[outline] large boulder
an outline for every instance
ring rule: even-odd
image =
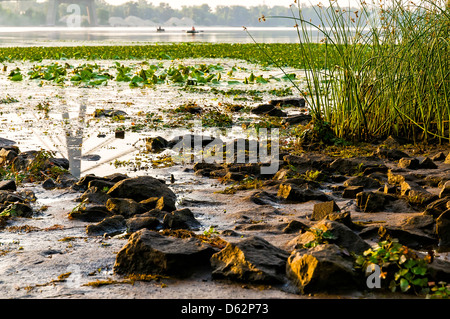
[[[119,198],[129,198],[134,200],[137,202],[153,197],[163,197],[169,201],[176,202],[176,196],[172,190],[161,181],[155,178],[148,176],[138,176],[140,177],[129,178],[122,180],[118,182],[106,193],[112,197]]]
[[[286,261],[289,255],[286,251],[274,246],[262,238],[254,236],[235,243],[228,243],[226,247],[211,257],[211,264],[213,268],[213,278],[225,278],[237,281],[271,284],[278,283],[283,283],[285,280],[285,269]]]
[[[302,294],[322,292],[332,292],[341,291],[358,288],[360,281],[359,277],[353,267],[353,259],[340,248],[333,244],[323,244],[310,249],[306,249],[294,250],[289,257],[286,267],[286,271],[288,278],[292,281]]]
[[[154,274],[167,275],[177,277],[187,277],[193,274],[197,270],[203,267],[210,267],[209,261],[211,257],[217,250],[193,237],[184,239],[173,237],[167,237],[156,232],[145,229],[141,229],[131,235],[127,244],[121,249],[117,255],[114,267],[114,271],[119,274]]]

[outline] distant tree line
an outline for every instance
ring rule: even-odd
[[[99,25],[108,25],[108,21],[110,17],[116,17],[125,18],[129,16],[134,16],[146,20],[150,20],[158,24],[162,24],[173,17],[180,18],[186,17],[194,20],[196,25],[207,26],[231,26],[238,27],[265,26],[269,27],[280,26],[294,26],[296,22],[290,19],[274,18],[260,19],[261,17],[282,16],[292,17],[292,12],[290,7],[280,6],[269,7],[264,5],[249,7],[241,6],[218,6],[213,10],[210,6],[206,4],[194,6],[184,6],[180,9],[174,9],[167,3],[162,3],[155,5],[144,0],[140,0],[135,2],[131,1],[121,5],[116,6],[107,3],[103,0],[96,0],[96,9]],[[27,26],[45,25],[47,12],[48,2],[27,1],[22,4],[18,4],[13,2],[0,2],[0,25]],[[315,23],[319,23],[318,16],[315,10],[318,8],[305,7],[302,12],[303,16]],[[67,3],[59,5],[59,18],[67,15]],[[294,7],[292,9],[298,16],[298,9]],[[81,14],[86,14],[83,8]]]

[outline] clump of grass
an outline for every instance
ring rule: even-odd
[[[385,137],[389,135],[404,136],[415,141],[450,140],[450,61],[449,57],[450,45],[450,4],[443,1],[422,0],[417,4],[400,0],[388,1],[380,1],[378,6],[368,4],[362,0],[358,9],[341,8],[336,1],[330,1],[328,6],[318,5],[315,9],[320,23],[315,24],[304,18],[301,5],[291,7],[292,17],[282,17],[292,19],[298,32],[301,61],[300,64],[306,66],[307,96],[315,124],[329,123],[337,137],[355,141],[369,141],[376,137]],[[315,42],[319,42],[324,53],[319,61],[313,48]],[[311,30],[319,31],[319,38],[313,38]]]

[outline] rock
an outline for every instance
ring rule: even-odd
[[[98,188],[94,186],[95,187],[90,187],[79,197],[75,199],[75,201],[80,202],[84,202],[94,204],[102,205],[106,205],[107,202],[111,197],[107,194]]]
[[[161,224],[158,219],[159,218],[153,217],[146,217],[136,216],[126,220],[126,224],[128,233],[133,233],[141,229],[156,230],[160,228],[161,228]]]
[[[286,266],[286,273],[288,278],[292,281],[302,294],[325,292],[332,292],[349,290],[357,288],[360,283],[358,276],[353,267],[353,259],[344,253],[344,251],[334,244],[322,244],[310,249],[294,250],[289,257]]]
[[[65,158],[49,158],[46,160],[47,164],[48,165],[52,166],[54,165],[62,168],[68,170],[70,166],[69,160]]]
[[[15,145],[16,143],[15,141],[4,138],[0,138],[0,147],[2,148]]]
[[[141,204],[132,199],[126,198],[109,198],[106,203],[106,208],[114,215],[121,215],[127,218],[137,214],[141,214],[146,211],[145,207]]]
[[[383,190],[384,194],[389,194],[393,195],[397,194],[398,190],[397,186],[393,186],[388,184],[385,184]]]
[[[311,220],[316,221],[322,220],[323,219],[331,213],[340,212],[340,208],[338,206],[335,202],[336,201],[328,201],[326,202],[314,204],[312,216],[311,214]]]
[[[168,147],[168,143],[169,144],[167,140],[159,136],[153,138],[151,137],[147,138],[146,143],[146,147],[147,151],[152,152],[160,152]]]
[[[47,178],[41,185],[44,189],[49,190],[53,189],[57,187],[57,185],[53,179],[51,178]]]
[[[445,182],[439,194],[439,198],[443,198],[449,196],[450,196],[450,181],[446,181],[448,182]]]
[[[17,189],[16,184],[14,179],[10,179],[12,180],[4,180],[0,181],[0,190],[7,190],[16,191]]]
[[[400,188],[400,192],[402,196],[406,196],[415,203],[419,203],[420,204],[424,203],[427,204],[436,197],[434,195],[430,193],[419,185],[417,183],[409,181],[405,181],[400,184],[401,190]]]
[[[163,223],[164,228],[175,229],[198,229],[201,225],[195,218],[193,214],[189,208],[183,208],[185,209],[176,210],[169,213],[164,216]]]
[[[435,221],[433,217],[429,215],[416,215],[418,216],[413,216],[408,218],[404,220],[400,227],[400,228],[405,229],[417,229],[422,231],[430,235],[433,235],[435,231]]]
[[[282,232],[288,234],[302,232],[306,231],[310,228],[307,225],[297,220],[291,220],[282,230]]]
[[[437,245],[438,242],[436,238],[418,229],[409,228],[409,229],[393,226],[380,226],[378,232],[378,236],[379,234],[381,240],[386,239],[388,235],[391,238],[397,238],[401,244],[414,249],[426,249],[431,247]]]
[[[439,239],[439,251],[450,251],[450,210],[447,210],[441,214],[436,220],[436,233]]]
[[[86,233],[90,236],[102,236],[106,235],[109,236],[113,236],[121,233],[126,230],[126,223],[125,218],[121,215],[115,215],[113,216],[104,218],[103,220],[96,224],[93,224],[86,226]]]
[[[345,198],[351,199],[355,199],[357,194],[363,191],[363,186],[348,186],[347,188],[346,186],[342,192],[342,197]]]
[[[342,248],[344,248],[350,252],[353,252],[357,254],[362,254],[366,250],[370,248],[370,245],[364,241],[364,240],[348,227],[340,222],[328,220],[325,219],[313,225],[309,231],[299,235],[287,243],[286,247],[291,250],[295,248],[299,248],[308,243],[317,239],[315,234],[310,230],[312,229],[318,229],[324,231],[322,232],[328,231],[333,237],[333,239],[328,240],[328,243],[337,245]]]
[[[55,182],[58,186],[58,187],[65,188],[70,187],[75,184],[78,180],[77,178],[70,173],[66,172],[66,173],[59,174]]]
[[[9,202],[16,202],[25,203],[27,202],[26,198],[20,195],[9,190],[0,190],[0,203]]]
[[[96,109],[94,113],[93,114],[94,117],[122,117],[127,116],[127,114],[126,112],[121,110],[107,109]]]
[[[235,243],[230,242],[219,252],[214,254],[211,258],[211,265],[213,269],[212,276],[216,279],[224,278],[236,281],[256,283],[269,284],[283,283],[285,280],[285,272],[286,262],[289,255],[286,251],[274,246],[260,237],[253,236]]]
[[[420,164],[419,160],[415,158],[403,157],[399,160],[398,165],[401,168],[412,169],[414,170],[419,168],[419,164]]]
[[[172,212],[176,210],[177,209],[174,201],[163,196],[164,197],[161,197],[157,200],[155,208],[158,209],[162,210],[160,211]]]
[[[259,115],[265,115],[283,117],[287,116],[287,114],[277,107],[271,104],[261,104],[251,110],[251,113]]]
[[[350,212],[346,211],[347,212],[335,212],[328,215],[326,217],[327,220],[334,221],[341,223],[349,228],[353,230],[362,230],[360,229],[364,227],[356,224],[352,221]]]
[[[183,239],[172,237],[166,237],[156,232],[145,229],[142,229],[132,234],[129,239],[127,244],[117,254],[114,266],[114,271],[119,274],[153,274],[166,275],[176,277],[187,277],[191,275],[195,272],[205,267],[209,268],[210,264],[209,260],[216,250],[210,246],[193,237]]]
[[[264,114],[264,115],[280,117],[286,117],[287,115],[287,113],[286,113],[280,109],[276,107],[275,107],[269,111],[265,113]]]
[[[278,191],[277,196],[282,198],[289,202],[295,202],[299,203],[313,200],[324,201],[328,201],[329,197],[321,191],[313,189],[307,188],[301,188],[293,184],[281,184]]]
[[[26,151],[20,153],[15,157],[11,163],[11,170],[14,172],[19,172],[29,168],[29,164],[31,167],[31,165],[36,157],[39,153],[38,151]],[[43,171],[44,170],[43,163],[39,163]]]
[[[392,185],[399,185],[403,182],[406,181],[410,181],[414,182],[418,179],[417,178],[407,172],[406,172],[402,169],[397,170],[389,169],[387,174],[388,178],[388,183]]]
[[[177,136],[171,139],[168,143],[167,147],[174,150],[189,149],[187,150],[196,149],[200,149],[204,148],[208,146],[212,143],[215,145],[221,145],[224,143],[220,139],[210,136],[199,135],[193,134],[188,134]]]
[[[431,160],[436,161],[444,161],[446,159],[446,155],[442,152],[438,152],[438,153],[431,157]]]
[[[438,167],[431,158],[427,157],[426,156],[419,164],[419,168],[422,169],[437,169]]]
[[[433,281],[437,283],[441,281],[446,282],[450,282],[450,262],[446,260],[438,259],[435,258],[433,262],[432,263],[427,265],[428,266],[427,277],[429,281]]]
[[[77,219],[86,222],[101,222],[104,218],[112,216],[111,214],[105,206],[101,205],[89,205],[81,204],[80,206],[70,212],[68,216],[69,219]]]
[[[436,219],[437,218],[445,211],[449,208],[448,205],[450,201],[450,196],[446,196],[436,200],[428,204],[425,209],[423,213],[423,215],[429,215]]]
[[[249,199],[254,203],[260,205],[271,205],[275,203],[277,203],[278,199],[277,199],[276,195],[268,193],[269,192],[263,191],[257,191],[250,195]]]
[[[74,186],[78,186],[80,190],[85,190],[88,188],[89,182],[94,181],[92,180],[110,181],[106,178],[100,177],[93,174],[89,174],[80,178],[74,185]]]
[[[354,176],[356,177],[352,177],[345,181],[343,185],[347,187],[352,186],[361,186],[364,188],[369,189],[374,188],[378,188],[381,186],[380,182],[372,178],[364,176]]]
[[[123,130],[119,130],[115,131],[115,138],[118,139],[124,139],[125,137],[125,131]]]
[[[357,203],[357,207],[364,212],[378,212],[384,209],[386,201],[386,199],[385,194],[377,191],[371,191],[367,192],[365,191],[357,194],[356,197]]]
[[[115,184],[114,182],[106,181],[107,180],[94,179],[88,183],[88,188],[95,187],[96,187],[101,190],[106,190],[105,192],[111,188]]]
[[[446,157],[444,161],[445,164],[450,164],[450,152]]]
[[[83,155],[80,157],[78,158],[82,161],[99,161],[101,158],[101,156],[97,154],[89,154],[87,155]]]
[[[1,216],[5,216],[14,217],[14,216],[27,218],[32,217],[33,213],[33,211],[32,207],[28,204],[21,202],[12,202],[6,201],[1,204],[0,205],[0,214]]]
[[[0,166],[5,166],[11,164],[13,160],[17,157],[18,153],[16,150],[1,148],[0,153]]]
[[[104,180],[111,182],[116,183],[122,180],[129,178],[126,174],[120,173],[114,173],[103,177]]]
[[[390,135],[381,144],[389,148],[394,149],[392,148],[397,148],[407,143],[408,142],[406,139],[399,137],[397,137]]]
[[[260,115],[264,114],[275,108],[275,106],[271,104],[260,104],[251,110],[251,113],[255,114]]]
[[[28,203],[31,202],[36,202],[37,200],[37,198],[33,190],[29,189],[21,189],[17,191],[14,193],[24,199],[24,201]]]
[[[145,200],[140,201],[139,203],[144,206],[145,210],[147,210],[148,211],[156,208],[159,198],[157,197],[151,197]]]
[[[241,180],[245,179],[246,175],[245,175],[241,173],[232,172],[228,172],[223,176],[223,180],[226,181],[243,181]]]
[[[109,190],[107,194],[115,198],[129,198],[134,200],[138,202],[147,199],[151,197],[165,197],[165,199],[173,201],[175,204],[176,196],[172,190],[159,180],[149,176],[138,176],[140,177],[129,178],[122,180],[118,182]]]
[[[342,158],[338,158],[329,164],[329,168],[332,172],[341,174],[346,175],[353,175],[358,169],[358,164],[353,161],[349,159]]]
[[[135,215],[134,217],[154,217],[158,219],[159,220],[163,220],[165,216],[167,213],[155,208],[156,209],[152,209],[142,214]]]
[[[396,149],[388,149],[380,147],[378,147],[376,153],[378,156],[379,157],[383,159],[387,159],[392,161],[396,161],[401,159],[402,158],[407,158],[410,156],[404,152],[401,151]]]
[[[292,98],[274,99],[269,101],[269,104],[275,106],[287,106],[300,107],[304,107],[306,104],[306,102],[304,98],[300,97],[296,98]]]
[[[298,124],[303,125],[307,125],[312,120],[312,116],[308,114],[299,114],[301,115],[296,115],[287,117],[284,119],[283,120],[283,124],[295,125]]]

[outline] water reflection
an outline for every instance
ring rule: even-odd
[[[67,156],[69,161],[69,170],[71,174],[78,178],[81,176],[81,168],[82,148],[83,140],[84,122],[86,110],[86,104],[84,100],[80,104],[79,115],[78,120],[78,124],[74,135],[72,130],[70,130],[68,126],[65,127]],[[64,121],[69,121],[69,114],[67,110],[61,114]]]

